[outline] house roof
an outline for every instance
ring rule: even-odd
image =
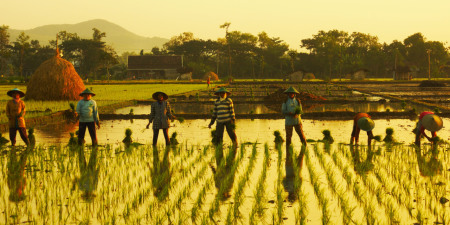
[[[142,56],[128,56],[128,69],[131,70],[155,69],[176,69],[182,67],[182,60],[181,56],[162,56],[148,55],[144,55]]]

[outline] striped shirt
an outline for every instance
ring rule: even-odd
[[[235,120],[235,115],[233,103],[231,99],[227,98],[222,101],[221,102],[220,98],[215,101],[215,102],[211,120],[210,124],[212,125],[217,120],[218,123],[222,123],[227,122],[231,120]]]

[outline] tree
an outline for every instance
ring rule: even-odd
[[[15,63],[16,67],[19,71],[21,77],[23,77],[24,68],[25,64],[25,58],[29,55],[29,51],[31,47],[31,45],[29,41],[30,37],[23,32],[22,31],[14,43],[14,48],[13,46],[15,58]]]
[[[232,69],[231,62],[232,62],[231,55],[231,47],[229,43],[229,34],[228,30],[231,23],[227,22],[226,22],[220,26],[221,29],[225,29],[226,33],[225,32],[225,37],[226,43],[228,47],[228,54],[229,62],[228,60],[229,66],[228,71],[228,75],[230,78],[232,73]]]
[[[0,26],[0,75],[7,73],[7,70],[8,66],[7,66],[9,58],[10,58],[10,45],[9,40],[10,36],[8,32],[9,27],[5,25],[1,25],[3,26]]]

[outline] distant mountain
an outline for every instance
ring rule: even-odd
[[[14,42],[22,31],[29,35],[31,40],[39,40],[41,45],[48,45],[49,40],[55,40],[57,32],[66,31],[70,33],[77,33],[82,38],[92,38],[93,31],[92,28],[96,28],[106,33],[106,37],[103,40],[114,48],[119,55],[125,51],[138,53],[142,49],[146,49],[147,53],[152,47],[157,47],[161,48],[168,40],[168,39],[157,37],[150,38],[137,35],[127,30],[122,27],[108,21],[100,19],[96,19],[74,24],[59,24],[42,26],[27,30],[21,30],[9,29],[10,37],[10,42]]]

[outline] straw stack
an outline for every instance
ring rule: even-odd
[[[80,98],[79,94],[85,89],[85,85],[72,64],[68,61],[61,58],[58,53],[52,58],[42,63],[33,74],[27,86],[26,99],[43,100],[79,100]]]

